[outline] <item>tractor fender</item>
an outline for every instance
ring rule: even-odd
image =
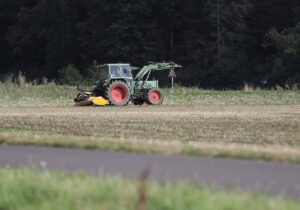
[[[115,81],[119,81],[123,82],[130,87],[130,84],[127,83],[129,82],[122,78],[113,78],[115,79],[111,79],[105,80],[105,81],[103,85],[103,87],[106,87],[110,85],[111,83]]]

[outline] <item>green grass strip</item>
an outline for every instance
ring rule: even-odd
[[[145,183],[137,181],[128,180],[117,178],[91,177],[83,174],[69,175],[64,173],[50,172],[46,170],[39,171],[35,171],[24,169],[0,169],[0,210],[7,210],[92,210],[96,209],[111,210],[132,210],[136,209],[153,210],[181,210],[185,209],[192,210],[276,210],[296,210],[300,209],[300,204],[294,201],[285,199],[278,197],[271,198],[261,194],[254,194],[239,192],[233,192],[225,191],[214,188],[195,186],[183,183],[173,184],[175,185],[167,184]]]

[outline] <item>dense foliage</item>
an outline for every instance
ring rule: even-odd
[[[139,1],[129,0],[18,0],[12,1],[0,0],[0,68],[2,75],[22,71],[32,78],[42,78],[59,79],[61,71],[71,64],[81,70],[80,75],[88,75],[91,65],[96,59],[98,63],[119,62],[129,62],[139,67],[151,61],[173,60],[185,66],[184,70],[178,73],[178,79],[183,85],[220,88],[236,88],[242,86],[245,82],[257,85],[272,86],[276,84],[283,86],[300,83],[300,0],[294,0],[180,0],[143,0]],[[165,74],[161,77],[167,79]]]

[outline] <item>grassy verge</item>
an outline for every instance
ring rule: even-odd
[[[56,173],[45,171],[36,171],[21,169],[0,169],[0,209],[11,210],[17,209],[28,210],[50,210],[55,209],[60,210],[84,210],[102,209],[139,210],[178,210],[187,209],[191,210],[195,209],[210,210],[216,209],[221,210],[235,210],[295,210],[300,208],[300,204],[293,201],[283,199],[278,197],[272,198],[259,194],[250,194],[246,193],[225,191],[213,188],[192,186],[184,183],[172,185],[168,184],[161,185],[154,183],[144,184],[141,182],[116,178],[108,178],[90,177],[84,174],[76,175],[67,175],[63,173]]]
[[[192,88],[176,87],[173,93],[168,89],[164,89],[166,96],[164,105],[179,105],[186,106],[209,105],[285,105],[300,104],[300,91],[286,90],[264,90],[247,88],[247,89],[236,91],[232,91],[228,90],[226,91],[204,90],[196,88]],[[41,85],[37,85],[33,82],[27,82],[23,76],[20,76],[16,82],[9,80],[0,82],[0,90],[1,100],[0,107],[27,107],[72,106],[73,100],[77,93],[76,88],[71,86],[60,86],[52,82],[51,83],[45,82]]]
[[[281,90],[278,91],[274,90],[236,90],[228,90],[224,91],[208,90],[204,90],[196,88],[179,88],[181,87],[175,88],[173,94],[169,89],[165,89],[166,97],[166,105],[182,105],[186,106],[193,105],[195,106],[200,105],[216,105],[220,106],[237,105],[291,105],[300,103],[300,91],[295,91],[287,90],[289,91]]]
[[[0,86],[1,102],[0,107],[34,107],[57,106],[70,106],[72,103],[72,99],[76,96],[76,92],[77,92],[75,87],[67,86],[60,86],[53,83],[46,83],[42,85],[35,85],[31,83],[23,82],[16,83],[9,81],[4,82],[0,82]]]
[[[67,135],[60,135],[48,134],[44,132],[34,132],[18,131],[20,130],[12,132],[2,132],[0,135],[0,144],[23,145],[51,146],[54,147],[77,148],[88,149],[97,149],[115,151],[122,151],[138,153],[153,153],[169,155],[182,155],[203,156],[207,156],[217,158],[235,158],[253,160],[259,160],[272,161],[296,163],[300,163],[300,150],[290,147],[271,146],[267,147],[242,145],[234,144],[229,145],[217,143],[216,144],[206,143],[201,144],[187,143],[175,141],[170,143],[165,143],[158,141],[147,142],[127,140],[105,139],[99,139],[92,137],[87,137]]]

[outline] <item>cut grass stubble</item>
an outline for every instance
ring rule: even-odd
[[[141,107],[137,106],[117,107],[88,107],[78,108],[72,107],[72,99],[76,94],[76,88],[69,86],[60,86],[52,82],[44,81],[42,85],[38,85],[34,82],[28,82],[23,75],[19,75],[18,79],[14,82],[10,79],[0,82],[0,93],[1,97],[0,110],[0,142],[14,144],[28,144],[121,150],[140,152],[157,152],[167,154],[186,154],[249,158],[253,158],[300,162],[300,106],[300,91],[295,90],[285,91],[270,91],[246,88],[239,91],[221,91],[176,87],[172,94],[169,89],[165,89],[166,99],[163,106],[155,107]]]
[[[0,121],[1,125],[0,136],[2,142],[14,144],[33,144],[71,147],[94,148],[140,152],[154,152],[168,154],[180,154],[207,155],[217,157],[231,157],[300,162],[300,106],[292,106],[237,106],[229,106],[225,107],[215,106],[198,106],[185,108],[176,106],[150,107],[137,107],[131,106],[119,108],[115,107],[101,108],[90,107],[76,108],[0,108]]]

